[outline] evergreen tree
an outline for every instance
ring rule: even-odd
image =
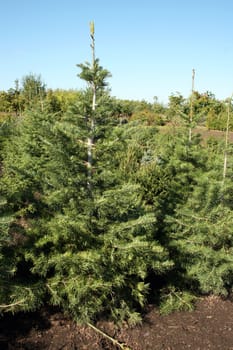
[[[179,204],[176,208],[174,215],[170,215],[166,217],[166,224],[169,236],[169,249],[174,259],[175,267],[174,271],[176,275],[178,283],[174,280],[176,288],[188,290],[195,294],[203,294],[210,293],[220,295],[226,295],[231,291],[232,285],[232,223],[233,217],[231,195],[232,181],[230,173],[223,185],[222,178],[222,151],[220,154],[215,152],[211,154],[209,149],[208,159],[206,163],[206,167],[199,175],[193,190],[185,203]]]
[[[36,105],[34,104],[38,104],[43,111],[43,109],[44,99],[46,95],[45,84],[43,83],[40,75],[36,75],[31,73],[27,75],[26,75],[22,78],[22,82],[21,95],[24,100],[24,104],[25,108],[34,108],[32,107]]]
[[[173,225],[171,229],[169,218],[172,221],[177,212],[178,208],[186,208],[187,203],[192,196],[201,178],[208,170],[209,164],[208,159],[209,155],[208,152],[202,144],[198,136],[193,135],[190,142],[187,128],[184,134],[177,132],[175,136],[168,134],[164,135],[153,130],[147,128],[147,141],[142,144],[141,153],[139,149],[141,144],[138,141],[139,129],[137,135],[137,141],[134,147],[132,142],[129,138],[130,152],[125,152],[127,158],[131,157],[129,164],[136,164],[131,173],[128,168],[126,172],[132,174],[136,182],[140,184],[142,196],[148,207],[153,211],[157,221],[155,232],[156,232],[156,238],[164,248],[169,251],[170,257],[173,262],[173,267],[167,270],[162,276],[162,285],[163,289],[160,293],[161,301],[161,311],[168,312],[175,308],[179,308],[192,309],[192,304],[193,296],[190,292],[182,272],[183,268],[180,264],[179,260],[181,252],[176,255],[172,244],[175,233]],[[158,294],[158,283],[156,283],[157,276],[153,274],[150,277],[155,292]],[[149,137],[149,130],[153,131]],[[132,157],[137,160],[132,161]],[[131,130],[131,138],[133,134]]]
[[[15,297],[9,289],[7,297],[8,305],[12,305],[11,310],[34,308],[44,302],[60,306],[79,321],[87,321],[104,314],[118,321],[125,319],[135,323],[140,315],[136,312],[145,304],[148,290],[146,279],[149,271],[153,270],[160,274],[172,266],[167,252],[156,239],[156,217],[151,209],[142,198],[140,185],[125,175],[120,163],[118,152],[122,153],[122,144],[116,135],[124,125],[118,126],[118,119],[114,117],[112,110],[113,100],[104,89],[107,72],[99,64],[99,60],[94,60],[94,67],[87,64],[81,65],[83,76],[91,85],[80,96],[75,105],[64,114],[50,114],[40,109],[29,111],[18,125],[17,134],[12,137],[5,150],[4,171],[1,186],[7,201],[7,207],[13,215],[6,234],[12,238],[11,228],[21,236],[11,253],[15,255],[14,274],[11,278],[11,284],[23,286],[17,295],[17,300],[24,300],[23,304],[17,303],[17,309],[14,305]],[[96,89],[95,108],[93,108],[93,85]]]

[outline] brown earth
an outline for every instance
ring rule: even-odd
[[[225,131],[215,130],[210,130],[207,128],[203,126],[197,126],[197,127],[193,129],[193,133],[196,134],[200,134],[202,139],[206,141],[206,140],[210,139],[223,140],[225,141],[226,134]],[[176,130],[179,130],[179,124],[167,123],[166,125],[162,126],[159,127],[159,131],[163,133],[172,133],[172,134],[176,132]],[[233,131],[230,131],[228,135],[228,141],[231,143],[233,143]]]
[[[137,350],[205,350],[209,349],[214,350],[233,350],[233,303],[229,300],[225,300],[215,297],[201,298],[193,312],[177,312],[164,316],[160,315],[159,311],[155,307],[150,306],[142,324],[131,328],[126,325],[118,327],[109,322],[99,322],[96,326],[107,334],[125,345],[124,349]],[[112,350],[123,349],[123,347],[118,347],[105,337],[99,334],[89,326],[81,326],[66,318],[62,313],[49,310],[41,310],[40,312],[27,314],[19,314],[12,317],[6,316],[0,319],[0,349],[3,350],[32,350]]]
[[[200,134],[203,139],[205,140],[211,138],[219,140],[225,140],[225,133],[224,131],[214,130],[209,130],[205,127],[201,127],[201,126],[194,129],[194,132]],[[229,142],[233,143],[233,131],[229,132],[228,137]]]

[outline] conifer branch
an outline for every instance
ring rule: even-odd
[[[4,304],[0,305],[0,309],[8,309],[15,306],[22,305],[24,304],[25,300],[26,299],[23,299],[21,300],[11,304]]]
[[[93,329],[93,330],[101,335],[112,342],[113,344],[117,346],[122,350],[130,350],[132,349],[128,347],[123,343],[121,343],[104,332],[102,331],[101,330],[90,323],[87,323],[88,326]]]
[[[192,308],[191,304],[185,301],[185,299],[181,298],[175,291],[171,291],[171,295],[172,294],[178,299],[179,299],[182,304],[187,305],[190,310],[192,310]]]

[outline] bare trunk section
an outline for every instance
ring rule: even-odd
[[[92,188],[91,183],[92,176],[93,156],[94,138],[95,122],[95,118],[94,114],[96,106],[96,89],[95,82],[93,79],[92,86],[93,95],[92,100],[92,113],[90,123],[90,127],[89,136],[87,140],[87,157],[88,177],[88,187],[91,193]],[[95,65],[95,48],[94,27],[94,22],[91,22],[90,25],[91,46],[92,52],[92,67],[94,73]]]
[[[231,103],[233,96],[233,94],[232,94],[229,100],[227,111],[227,120],[226,124],[225,141],[224,159],[223,170],[223,184],[224,184],[226,176],[227,170],[228,151],[229,136],[229,132],[230,116]]]
[[[189,121],[190,125],[189,130],[189,142],[191,142],[192,138],[192,129],[193,113],[193,99],[194,87],[195,75],[195,71],[193,68],[192,73],[192,88],[191,93],[190,108],[190,112]]]

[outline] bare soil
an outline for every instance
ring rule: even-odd
[[[132,350],[206,350],[210,349],[215,350],[233,350],[233,303],[229,300],[225,300],[215,297],[208,297],[199,300],[194,311],[190,312],[177,312],[164,316],[160,315],[158,309],[151,305],[148,310],[141,325],[130,327],[126,325],[119,327],[110,322],[102,321],[95,325],[100,329]],[[0,349],[3,350],[33,350],[116,350],[120,347],[115,345],[106,338],[87,326],[81,326],[70,320],[58,311],[45,309],[39,312],[33,313],[18,314],[14,316],[5,316],[0,319]]]
[[[225,140],[225,136],[226,136],[224,131],[214,130],[209,130],[205,127],[202,127],[200,126],[195,129],[194,130],[195,133],[200,134],[203,140],[206,140],[211,138],[214,139],[221,140]],[[228,135],[228,139],[230,143],[233,143],[233,133],[231,130]]]
[[[197,126],[193,131],[194,134],[198,134],[201,136],[202,140],[206,142],[206,140],[213,139],[220,140],[224,140],[225,142],[226,133],[225,131],[215,130],[210,130],[207,128],[203,126]],[[174,130],[178,129],[179,131],[179,124],[176,125],[171,123],[167,123],[166,125],[159,127],[160,132],[165,133],[174,133]],[[231,143],[233,143],[233,131],[230,131],[228,135],[228,141]]]

